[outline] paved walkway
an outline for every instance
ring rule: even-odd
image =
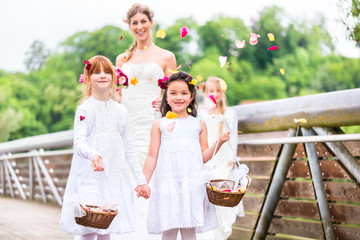
[[[59,224],[61,208],[60,206],[33,201],[4,197],[0,197],[0,239],[5,240],[73,240],[75,237],[62,231]]]
[[[59,224],[60,219],[61,207],[54,204],[40,202],[0,196],[0,240],[79,240],[81,236],[75,236],[62,231]],[[146,225],[146,217],[141,215],[142,212],[146,212],[144,208],[147,204],[145,199],[140,198],[135,200],[137,204],[138,208],[136,208],[138,218],[137,221],[137,232],[121,235],[111,235],[111,240],[160,240],[162,235],[155,235],[147,234]],[[197,237],[200,240],[214,240],[206,234],[198,234]],[[178,239],[180,239],[180,235],[179,233]]]

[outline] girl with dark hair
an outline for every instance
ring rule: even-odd
[[[154,179],[148,214],[148,230],[150,234],[162,234],[162,240],[176,239],[179,231],[183,239],[190,240],[196,239],[196,232],[203,232],[217,227],[217,220],[214,206],[208,200],[206,193],[206,185],[210,177],[204,169],[204,165],[229,137],[229,133],[224,133],[219,137],[217,148],[215,144],[208,148],[206,124],[197,118],[196,81],[190,76],[184,72],[176,72],[165,83],[161,84],[165,90],[163,96],[160,109],[163,118],[154,121],[151,131],[151,140],[143,171],[148,183],[155,171]]]

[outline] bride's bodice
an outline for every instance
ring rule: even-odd
[[[164,74],[163,70],[157,63],[150,61],[151,62],[137,63],[138,64],[130,63],[125,63],[121,68],[124,73],[128,76],[129,80],[136,78],[138,82],[135,86],[129,83],[129,86],[125,89],[123,89],[122,94],[123,95],[121,103],[122,103],[129,108],[132,104],[133,105],[141,103],[151,107],[151,103],[156,97],[160,97],[161,90],[158,84],[158,79],[164,78]],[[144,106],[138,106],[143,108]]]

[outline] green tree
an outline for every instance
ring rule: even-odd
[[[30,47],[29,51],[24,55],[26,55],[25,64],[27,70],[39,70],[46,61],[50,53],[50,52],[41,41],[37,40],[35,40]]]

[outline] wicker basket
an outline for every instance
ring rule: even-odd
[[[235,185],[235,182],[231,180],[215,179],[216,180],[212,180],[206,185],[206,189],[209,201],[215,205],[227,207],[233,207],[238,205],[247,191],[248,189],[248,184],[246,187],[245,191],[240,193],[238,192],[227,192],[221,191],[217,189],[213,189],[212,183],[223,182],[227,182],[232,185]]]
[[[107,229],[110,225],[114,217],[117,215],[118,211],[116,210],[110,210],[110,212],[95,212],[88,209],[89,208],[97,208],[97,206],[87,205],[84,208],[81,204],[82,209],[86,212],[86,215],[80,218],[75,216],[75,220],[77,224],[89,227],[101,229]]]

